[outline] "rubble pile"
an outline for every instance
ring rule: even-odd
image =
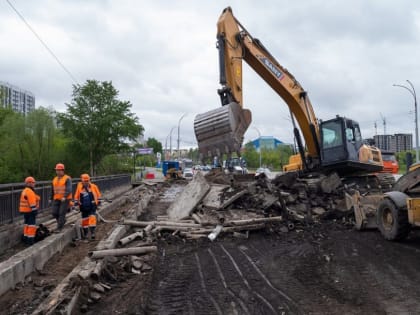
[[[263,173],[258,176],[240,175],[229,175],[217,170],[213,170],[204,176],[199,172],[185,188],[181,194],[170,206],[165,216],[159,216],[153,221],[144,221],[124,220],[122,224],[129,225],[137,229],[133,235],[137,238],[147,239],[151,242],[162,237],[177,236],[189,239],[207,239],[214,240],[220,234],[226,234],[240,238],[247,238],[250,231],[259,230],[265,230],[285,232],[292,230],[298,225],[304,227],[323,220],[334,219],[346,225],[354,225],[352,208],[353,204],[351,188],[342,184],[341,179],[335,174],[327,176],[321,174],[313,177],[301,178],[295,173],[285,173],[271,180]]]

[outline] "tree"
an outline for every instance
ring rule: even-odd
[[[53,165],[64,156],[64,147],[60,144],[66,141],[60,134],[55,126],[53,112],[41,107],[33,111],[26,116],[20,113],[8,113],[2,120],[0,127],[0,182],[12,182],[21,181],[27,176],[32,175],[38,180],[44,180],[50,177],[53,171]]]
[[[30,166],[31,174],[44,178],[50,174],[56,161],[59,157],[55,155],[58,153],[56,145],[56,140],[58,136],[55,124],[53,118],[53,111],[41,107],[28,114],[26,121],[26,129],[28,133],[27,142],[28,145],[31,150]]]
[[[81,170],[89,168],[91,175],[95,175],[97,166],[106,155],[129,151],[129,145],[122,139],[134,141],[141,135],[144,129],[138,122],[138,118],[134,114],[130,112],[132,106],[129,101],[122,101],[118,100],[118,91],[113,87],[112,83],[107,81],[99,82],[95,80],[88,80],[83,86],[77,85],[73,86],[72,100],[70,104],[67,104],[67,112],[57,115],[62,126],[64,134],[71,138],[71,142],[73,147],[73,151],[78,153],[78,160]]]
[[[159,152],[162,153],[162,143],[157,140],[158,139],[152,138],[148,138],[148,140],[146,142],[146,146],[149,148],[153,148],[154,155],[155,154]]]

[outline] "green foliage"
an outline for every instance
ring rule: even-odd
[[[153,148],[153,151],[155,155],[159,152],[162,153],[162,143],[157,140],[158,139],[152,138],[148,138],[148,140],[146,142],[146,147],[151,148]]]
[[[405,174],[407,170],[407,153],[411,153],[412,157],[412,163],[415,163],[416,161],[416,152],[415,150],[412,150],[408,151],[396,152],[396,158],[398,162],[399,166],[399,174]]]
[[[111,154],[104,157],[98,166],[98,172],[102,175],[107,175],[127,173],[131,173],[133,170],[133,160],[132,155],[126,154]]]
[[[20,113],[8,112],[2,116],[0,127],[0,182],[20,182],[27,176],[32,175],[38,180],[48,180],[53,172],[53,165],[64,157],[64,148],[60,148],[59,144],[64,140],[57,130],[54,123],[53,112],[41,107],[29,113],[26,117]]]
[[[289,158],[293,153],[292,148],[288,145],[280,145],[273,149],[268,149],[262,148],[261,155],[261,166],[270,168],[272,170],[281,170],[284,165],[288,163]],[[248,142],[245,146],[244,151],[242,155],[245,159],[247,163],[247,167],[251,169],[255,169],[259,167],[260,154],[256,151],[254,146],[252,142]]]
[[[133,141],[141,135],[144,129],[138,122],[138,118],[130,111],[132,104],[128,101],[122,101],[118,100],[118,92],[113,86],[111,82],[99,82],[95,80],[89,80],[82,86],[78,85],[73,87],[72,101],[67,106],[67,112],[59,115],[58,117],[65,135],[71,139],[72,152],[78,156],[77,162],[79,171],[90,169],[90,174],[95,176],[97,167],[105,156],[129,151],[129,145],[121,139],[125,139]]]

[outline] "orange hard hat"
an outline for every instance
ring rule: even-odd
[[[28,176],[30,177],[26,177],[25,179],[25,183],[28,183],[26,184],[31,183],[35,183],[35,181],[34,177]]]
[[[60,163],[58,163],[57,165],[56,163],[55,170],[64,170],[65,168],[64,164]]]
[[[80,177],[83,182],[88,182],[90,180],[90,176],[87,174],[82,174]]]

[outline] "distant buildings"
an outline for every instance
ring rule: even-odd
[[[398,152],[412,150],[413,148],[412,134],[396,134],[392,135],[375,135],[373,139],[373,143],[380,149],[386,151]]]
[[[281,141],[277,139],[272,136],[262,136],[252,141],[252,143],[257,151],[259,151],[260,148],[267,149],[274,149],[278,147],[279,145],[283,145],[285,144]]]
[[[28,91],[22,89],[16,86],[10,84],[6,82],[0,81],[0,107],[5,107],[9,106],[16,112],[22,113],[26,115],[35,109],[35,98],[34,94]]]

